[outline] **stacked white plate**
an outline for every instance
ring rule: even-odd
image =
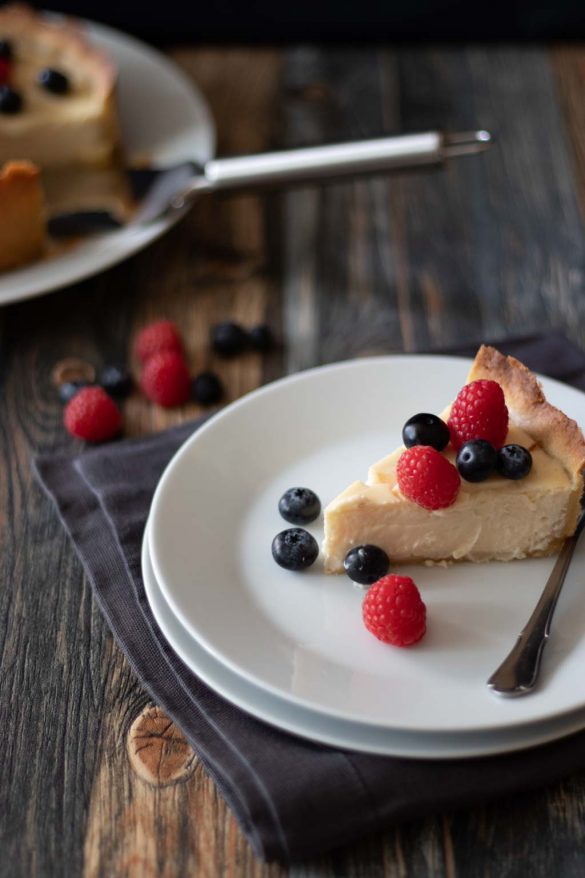
[[[152,611],[168,641],[190,669],[223,697],[270,724],[316,741],[367,752],[436,759],[485,755],[527,748],[585,728],[585,687],[582,670],[585,660],[585,542],[577,548],[555,616],[538,690],[520,699],[499,699],[487,689],[486,680],[508,651],[534,607],[554,562],[552,558],[500,564],[400,568],[415,579],[427,606],[428,630],[423,640],[411,648],[397,649],[375,640],[360,620],[363,595],[345,576],[325,576],[319,561],[304,574],[281,570],[271,558],[271,541],[286,526],[276,510],[280,495],[291,486],[311,487],[325,504],[353,480],[365,477],[369,465],[399,444],[403,422],[418,411],[441,411],[465,382],[469,361],[442,357],[385,357],[350,362],[309,371],[264,387],[223,410],[185,443],[166,469],[154,497],[143,546],[143,576]],[[585,424],[585,394],[549,379],[542,379],[548,399],[580,423]],[[321,518],[308,528],[322,540]]]

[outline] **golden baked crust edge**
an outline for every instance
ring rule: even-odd
[[[547,453],[561,463],[571,479],[574,494],[567,521],[566,535],[574,531],[584,487],[585,451],[585,439],[578,424],[546,400],[540,383],[532,372],[523,364],[513,357],[503,355],[493,347],[481,345],[468,376],[468,382],[480,379],[494,380],[502,386],[511,418],[523,429],[530,434]]]

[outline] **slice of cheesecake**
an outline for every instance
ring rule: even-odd
[[[551,554],[558,551],[564,539],[574,532],[583,492],[583,472],[585,465],[585,440],[577,424],[546,401],[539,383],[533,374],[520,362],[484,345],[478,352],[467,381],[482,379],[495,380],[502,387],[509,413],[509,426],[506,444],[517,443],[528,449],[532,456],[532,469],[524,479],[514,481],[493,475],[481,483],[462,482],[454,505],[431,512],[404,497],[397,484],[396,468],[403,446],[370,467],[367,482],[354,482],[325,508],[325,540],[322,548],[327,572],[342,572],[345,555],[355,545],[372,544],[384,549],[393,563],[435,563],[463,560],[478,562],[496,560],[504,561]],[[443,454],[453,462],[456,454],[449,445]],[[447,421],[449,408],[440,416]]]
[[[43,191],[41,186],[39,169],[29,162],[10,162],[0,168],[0,271],[16,267],[39,257],[44,253],[46,234],[46,221]]]
[[[103,166],[112,162],[119,145],[119,136],[115,100],[116,69],[109,58],[87,40],[81,27],[65,19],[49,19],[25,6],[15,5],[0,9],[0,40],[4,46],[0,85],[5,91],[0,97],[0,164],[12,159],[27,159],[44,168],[74,164]]]

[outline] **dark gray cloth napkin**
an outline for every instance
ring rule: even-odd
[[[231,807],[258,856],[268,860],[297,861],[352,842],[366,834],[385,829],[395,821],[474,804],[542,785],[585,767],[585,731],[542,747],[509,755],[469,760],[425,761],[355,754],[311,743],[270,727],[236,708],[208,688],[182,664],[163,637],[151,613],[143,587],[140,560],[141,541],[152,495],[163,469],[178,448],[201,422],[186,424],[163,433],[101,446],[78,456],[44,456],[35,461],[36,474],[71,537],[91,583],[96,598],[117,641],[147,691],[183,731]],[[585,389],[585,355],[563,336],[553,332],[545,336],[518,339],[497,344],[502,351],[516,355],[530,367]],[[475,348],[457,352],[474,354]]]

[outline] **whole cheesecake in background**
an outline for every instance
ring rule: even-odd
[[[42,255],[45,247],[46,227],[46,215],[43,190],[40,181],[40,173],[38,168],[30,162],[22,161],[7,162],[0,170],[0,271],[10,269],[31,261]]]
[[[342,572],[345,555],[355,545],[372,544],[384,549],[393,563],[435,563],[463,560],[478,562],[495,560],[506,561],[555,553],[575,529],[584,485],[585,441],[579,425],[548,403],[536,378],[524,365],[490,347],[481,346],[468,377],[468,381],[485,380],[497,382],[503,390],[509,416],[506,444],[516,444],[528,449],[532,457],[532,468],[526,477],[516,481],[493,475],[478,484],[462,480],[456,500],[446,508],[429,511],[401,494],[397,479],[397,463],[405,449],[401,447],[369,468],[367,482],[354,482],[325,508],[325,536],[323,550],[327,572]],[[449,444],[442,454],[452,462],[455,458],[455,450]],[[446,421],[449,416],[449,408],[440,416]]]
[[[87,40],[81,27],[68,20],[52,21],[24,6],[16,5],[0,8],[0,56],[4,93],[4,106],[0,91],[0,164],[15,159],[32,161],[44,169],[68,164],[102,166],[111,164],[120,145],[115,101],[116,69],[107,56]]]

